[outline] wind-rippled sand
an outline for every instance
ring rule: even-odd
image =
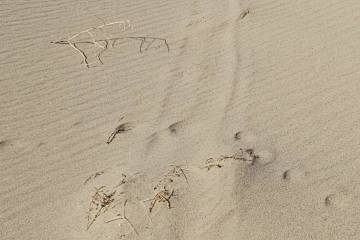
[[[359,239],[360,207],[359,195],[360,141],[359,71],[360,59],[360,2],[356,0],[340,1],[332,0],[294,1],[280,0],[244,1],[240,0],[174,1],[162,0],[46,1],[2,0],[0,4],[0,200],[0,239],[53,239],[175,239]],[[112,22],[131,21],[131,28],[119,32],[112,26],[105,30],[94,29],[94,36],[86,35],[80,40],[93,42],[78,45],[86,52],[89,68],[83,63],[83,56],[68,44],[51,44],[56,41],[64,41],[80,31]],[[103,45],[95,47],[94,40],[119,38],[114,47],[106,40],[98,43],[110,45],[101,55],[102,65],[97,56]],[[105,143],[115,128],[125,123],[110,144]]]

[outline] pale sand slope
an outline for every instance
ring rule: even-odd
[[[153,0],[26,1],[2,0],[0,4],[0,64],[0,176],[0,239],[297,239],[360,239],[359,222],[360,89],[360,2],[356,0],[341,1],[337,0],[258,0],[254,1],[228,0],[185,1]],[[169,54],[164,48],[152,49],[142,54],[138,52],[138,41],[126,41],[103,54],[104,65],[88,69],[80,64],[81,56],[68,46],[54,45],[49,43],[102,23],[96,16],[108,22],[129,19],[135,27],[126,33],[130,36],[146,35],[166,38],[171,48]],[[172,208],[168,210],[166,202],[157,203],[150,214],[148,209],[150,202],[142,202],[156,193],[153,188],[171,168],[170,164],[186,165],[188,184],[180,174],[168,187],[176,191],[171,200]],[[106,185],[106,191],[117,191],[108,211],[100,216],[86,232],[87,214],[94,188]],[[240,148],[252,148],[260,158],[254,164],[228,159],[221,168],[203,169],[206,159],[232,153]],[[122,117],[133,126],[132,130],[120,135],[108,146],[105,142]],[[133,226],[123,220],[104,223],[119,213],[126,199],[126,216]],[[103,169],[104,173],[84,186],[84,180],[90,175]],[[115,187],[123,178],[122,174],[128,175],[125,184]],[[234,134],[240,131],[239,140],[234,139]]]

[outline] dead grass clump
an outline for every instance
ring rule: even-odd
[[[174,190],[169,190],[164,187],[164,189],[156,193],[154,197],[153,198],[144,200],[145,201],[151,201],[149,209],[150,214],[151,213],[156,204],[156,203],[161,202],[167,202],[168,207],[169,209],[171,208],[171,204],[170,200],[173,195],[174,197]]]
[[[87,231],[91,226],[101,214],[105,213],[113,202],[115,200],[114,197],[116,191],[113,191],[108,193],[105,188],[105,186],[103,186],[99,188],[96,188],[96,191],[92,197],[92,199],[90,203],[88,212],[88,216]]]
[[[167,202],[168,207],[169,209],[171,208],[171,204],[170,200],[174,195],[175,190],[174,185],[177,182],[182,179],[188,184],[189,184],[188,179],[186,173],[184,173],[188,170],[182,166],[178,165],[171,165],[172,167],[169,171],[164,174],[159,181],[155,186],[153,189],[155,193],[154,197],[144,200],[145,201],[150,201],[149,211],[152,212],[153,209],[158,202]]]

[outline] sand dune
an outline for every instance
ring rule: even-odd
[[[355,0],[341,1],[330,0],[298,1],[275,0],[251,1],[234,0],[148,1],[141,0],[69,1],[18,1],[2,0],[0,4],[0,61],[1,65],[0,90],[0,201],[2,208],[0,216],[0,239],[291,239],[359,239],[359,167],[360,144],[359,73],[360,57],[359,38],[360,2]],[[108,23],[129,20],[132,26],[122,30]],[[110,144],[106,143],[111,133],[124,122],[126,127],[119,130]],[[68,41],[75,43],[86,55],[89,67],[83,61],[83,57]],[[90,28],[92,32],[70,40],[71,36]],[[108,48],[98,57],[106,43]]]

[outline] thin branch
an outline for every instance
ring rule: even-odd
[[[203,167],[201,168],[207,168],[205,169],[209,170],[214,167],[218,167],[219,168],[223,167],[223,163],[227,160],[229,159],[238,161],[249,162],[252,164],[256,163],[255,162],[259,157],[259,156],[255,154],[253,149],[250,148],[245,150],[245,151],[241,148],[240,147],[239,151],[233,154],[227,155],[222,155],[218,158],[214,159],[215,158],[210,158],[206,160],[206,165]]]
[[[103,63],[102,59],[101,61],[101,56],[108,48],[109,41],[107,40],[105,40],[105,45],[103,49],[99,52],[97,56],[98,60],[102,65]]]
[[[139,52],[142,53],[149,50],[152,45],[157,41],[160,41],[164,43],[166,47],[168,52],[170,52],[170,48],[168,44],[166,39],[153,37],[121,37],[101,39],[86,40],[80,41],[70,41],[73,39],[83,33],[88,33],[91,37],[95,36],[90,32],[93,28],[81,32],[77,34],[66,40],[54,41],[49,42],[55,44],[65,45],[69,45],[78,52],[79,52],[83,59],[83,61],[89,69],[88,58],[83,50],[82,50],[76,45],[81,44],[90,44],[95,46],[93,47],[99,47],[101,50],[97,55],[98,60],[102,65],[103,63],[101,56],[108,48],[110,41],[113,48],[114,48],[117,41],[121,40],[126,39],[140,40],[141,42],[139,48]],[[100,44],[104,41],[104,45]],[[151,42],[147,42],[148,39]]]
[[[69,45],[73,48],[80,53],[83,58],[82,64],[83,63],[85,63],[87,68],[89,68],[90,67],[88,62],[87,59],[88,59],[84,51],[79,48],[78,48],[76,43],[70,43],[69,41]]]
[[[90,43],[92,44],[96,47],[98,47],[106,51],[108,43],[108,39],[102,40],[104,41],[99,41],[95,40],[95,35],[91,32],[95,30],[100,30],[107,38],[108,36],[106,33],[103,29],[104,27],[109,26],[116,25],[123,26],[123,28],[119,30],[124,31],[128,30],[127,29],[127,28],[131,28],[131,24],[129,20],[123,21],[118,21],[109,23],[105,23],[102,19],[99,20],[101,20],[103,24],[98,26],[89,28],[78,33],[70,37],[65,40],[53,42],[50,43],[59,44],[67,44],[69,45],[78,52],[79,52],[83,59],[83,63],[85,63],[88,69],[90,67],[88,61],[87,62],[87,57],[83,50],[77,47],[77,44],[82,42],[77,42],[71,41],[74,39],[78,37],[83,34],[87,34],[91,39],[92,37],[92,41],[87,41],[85,42]],[[103,52],[102,50],[98,55],[98,59],[101,64],[102,62],[100,56]],[[101,45],[100,42],[105,42],[105,45]]]
[[[185,173],[184,172],[183,168],[180,167],[180,171],[181,171],[187,183],[188,184],[189,184],[188,179]]]

